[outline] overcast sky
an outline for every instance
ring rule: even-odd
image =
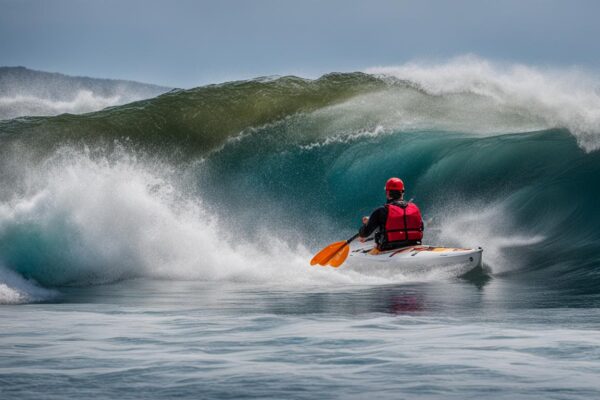
[[[442,60],[468,53],[495,60],[554,66],[577,65],[600,70],[600,0],[517,0],[429,1],[255,0],[188,1],[184,0],[0,0],[0,65],[22,65],[30,68],[76,75],[128,79],[181,87],[190,87],[212,82],[277,74],[294,74],[310,77],[333,71],[361,70],[372,66],[395,65],[415,59]]]

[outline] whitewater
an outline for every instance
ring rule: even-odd
[[[313,398],[317,395],[329,398],[475,398],[593,398],[600,395],[598,382],[600,279],[600,214],[597,209],[600,183],[600,78],[590,71],[498,63],[468,55],[442,63],[416,62],[352,73],[331,73],[314,80],[290,76],[231,82],[169,92],[159,96],[82,115],[32,116],[0,121],[0,301],[1,327],[0,394],[9,398],[80,398],[88,395],[97,398]],[[364,272],[309,266],[311,255],[327,244],[353,235],[361,219],[384,201],[382,187],[389,176],[400,176],[425,216],[425,244],[483,248],[484,267],[465,277],[444,269],[425,272],[403,269],[393,273]]]

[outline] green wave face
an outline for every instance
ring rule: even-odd
[[[352,74],[330,74],[316,80],[307,80],[295,77],[244,81],[207,86],[189,90],[176,90],[149,100],[145,100],[84,115],[64,115],[48,118],[33,118],[14,120],[0,123],[0,131],[6,136],[10,135],[14,140],[25,142],[29,147],[45,151],[67,143],[81,143],[92,144],[127,139],[147,147],[173,146],[187,154],[202,154],[224,143],[227,138],[249,128],[273,122],[297,113],[307,112],[346,100],[358,94],[373,92],[382,89],[386,86],[383,81],[366,74],[356,73]]]
[[[553,126],[548,116],[515,104],[469,92],[435,95],[410,82],[358,74],[330,74],[314,81],[291,77],[235,82],[167,93],[156,98],[85,115],[21,119],[1,123],[0,264],[46,285],[100,283],[140,276],[208,279],[305,281],[306,258],[323,244],[352,235],[361,218],[384,201],[382,186],[391,175],[405,179],[407,195],[420,205],[427,221],[426,242],[438,245],[481,246],[493,274],[520,277],[535,273],[548,285],[558,283],[549,277],[558,273],[564,282],[598,291],[600,258],[597,201],[600,191],[600,153],[582,145],[580,138],[568,129]]]

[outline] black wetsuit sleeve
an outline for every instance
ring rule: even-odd
[[[359,231],[359,235],[362,237],[367,237],[371,235],[377,228],[385,225],[386,215],[387,217],[387,211],[385,207],[380,207],[375,210],[371,215],[367,224],[362,226]]]

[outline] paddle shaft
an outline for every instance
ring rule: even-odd
[[[357,233],[350,238],[346,240],[346,244],[348,244],[352,242],[354,240],[359,236],[359,233]]]

